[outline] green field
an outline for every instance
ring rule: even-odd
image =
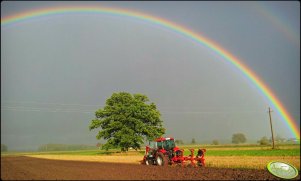
[[[300,149],[284,149],[274,150],[271,149],[267,150],[207,150],[206,155],[209,156],[300,156]],[[184,155],[189,155],[190,153],[190,151],[186,150],[185,151]],[[196,150],[195,153],[196,155]]]
[[[268,146],[250,145],[220,145],[216,146],[210,145],[186,145],[182,147],[180,146],[181,149],[184,149],[184,155],[190,155],[190,147],[195,149],[194,153],[196,156],[198,148],[205,148],[207,151],[205,156],[300,156],[300,145],[282,145],[275,148],[277,149],[272,149]],[[44,155],[42,154],[49,155],[88,155],[92,156],[111,155],[142,155],[144,154],[144,148],[138,151],[132,150],[126,153],[123,153],[116,149],[106,151],[104,150],[86,150],[64,151],[60,151],[26,152],[1,152],[1,156],[12,155]]]

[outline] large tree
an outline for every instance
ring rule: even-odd
[[[155,103],[150,103],[148,98],[146,95],[138,94],[132,94],[125,92],[121,92],[117,93],[113,93],[110,98],[106,100],[106,104],[103,108],[96,111],[95,115],[97,119],[93,119],[89,127],[90,130],[95,129],[100,127],[101,129],[96,136],[97,140],[102,138],[108,140],[103,146],[104,149],[108,149],[114,147],[120,147],[122,151],[127,151],[131,147],[135,149],[140,149],[140,144],[144,143],[144,139],[148,140],[152,140],[163,135],[166,132],[162,125],[162,121],[160,118],[160,113],[157,109]]]

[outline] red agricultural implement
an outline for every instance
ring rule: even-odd
[[[162,166],[178,164],[184,166],[187,161],[190,161],[191,166],[205,166],[205,160],[204,155],[206,151],[206,149],[198,149],[197,155],[195,157],[194,154],[194,149],[190,149],[190,153],[191,152],[189,156],[184,156],[184,149],[180,149],[175,145],[175,141],[174,138],[158,138],[152,143],[152,147],[146,145],[146,149],[144,157],[142,163],[146,164],[147,165],[157,165]]]

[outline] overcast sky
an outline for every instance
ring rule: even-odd
[[[270,137],[269,119],[267,111],[269,106],[273,107],[264,95],[240,72],[222,58],[205,47],[168,29],[132,18],[117,16],[73,13],[73,14],[35,18],[10,25],[1,25],[1,143],[6,144],[9,149],[36,149],[39,145],[48,143],[95,144],[99,141],[95,138],[97,131],[89,131],[88,127],[97,109],[101,108],[112,93],[122,91],[145,94],[158,106],[168,135],[188,142],[193,138],[199,141],[218,139],[231,139],[233,133],[243,132],[249,140],[255,140],[265,136]],[[272,90],[295,120],[300,126],[300,3],[291,1],[285,2],[134,2],[23,2],[1,2],[1,18],[17,13],[45,7],[57,7],[68,4],[73,5],[87,5],[123,8],[163,18],[200,34],[212,40],[233,54],[258,75]],[[287,138],[294,137],[278,113],[274,111],[272,115],[275,134]]]

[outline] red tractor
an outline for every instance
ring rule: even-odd
[[[156,165],[163,166],[176,164],[180,164],[184,166],[186,161],[190,161],[192,166],[205,166],[205,162],[204,155],[206,151],[206,149],[199,149],[197,153],[196,157],[194,157],[194,149],[190,149],[191,154],[188,156],[184,156],[184,151],[183,149],[179,149],[175,144],[175,142],[174,138],[156,138],[155,142],[152,142],[152,147],[146,145],[146,149],[144,157],[142,163],[146,164],[147,165]]]

